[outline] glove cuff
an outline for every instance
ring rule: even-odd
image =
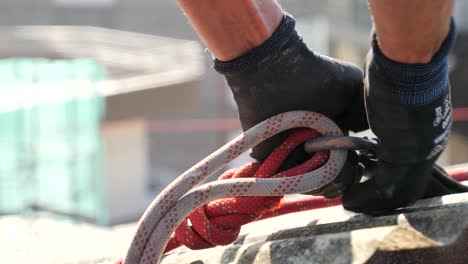
[[[279,53],[285,44],[289,42],[290,38],[295,37],[300,40],[296,31],[295,30],[295,19],[290,15],[285,13],[285,14],[278,28],[268,40],[259,46],[232,60],[224,62],[214,58],[214,69],[221,74],[228,74],[242,71],[249,67],[270,56],[274,53]]]
[[[396,62],[386,57],[380,50],[374,37],[372,48],[366,64],[366,106],[369,123],[373,131],[379,138],[381,142],[378,151],[378,156],[386,162],[394,164],[404,164],[419,163],[426,160],[434,160],[445,147],[450,129],[451,123],[451,107],[450,88],[448,74],[448,55],[455,41],[455,27],[452,20],[449,33],[439,50],[433,57],[429,63],[423,64],[406,64]]]
[[[448,86],[448,55],[455,43],[456,35],[455,23],[452,18],[449,33],[441,46],[429,63],[422,64],[418,63],[409,64],[396,62],[385,56],[379,48],[377,38],[374,33],[372,37],[372,47],[374,72],[381,74],[389,83],[393,90],[392,92],[399,94],[401,106],[418,106],[425,105],[435,100],[443,94]]]

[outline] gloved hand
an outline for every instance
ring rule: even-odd
[[[351,186],[343,195],[343,206],[348,210],[370,214],[378,214],[404,206],[408,205],[424,197],[432,176],[434,163],[446,144],[451,124],[451,110],[450,89],[448,81],[447,56],[454,40],[454,30],[452,24],[451,32],[437,54],[432,59],[428,64],[403,64],[389,60],[381,53],[375,37],[366,64],[365,95],[368,118],[371,129],[380,140],[377,152],[378,161],[376,169],[370,173],[371,179],[363,183]]]
[[[269,40],[263,44],[238,58],[228,62],[215,61],[214,66],[216,70],[224,75],[231,89],[239,111],[239,116],[243,130],[247,130],[265,119],[280,113],[295,110],[305,110],[317,112],[325,115],[335,121],[342,129],[346,133],[350,130],[357,132],[368,128],[362,93],[362,73],[356,66],[316,54],[309,50],[295,30],[295,23],[293,18],[285,16],[280,26]],[[331,197],[339,195],[343,185],[348,185],[352,183],[352,178],[360,173],[356,156],[351,152],[348,161],[339,177],[331,184],[320,192],[315,193]],[[269,153],[285,139],[287,132],[271,138],[253,149],[251,156],[257,160],[261,161],[265,159]],[[310,158],[302,148],[298,148],[288,160],[283,168],[297,165]]]

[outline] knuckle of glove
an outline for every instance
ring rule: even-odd
[[[348,158],[338,176],[333,181],[319,189],[304,193],[303,194],[319,196],[323,196],[329,199],[335,198],[341,195],[349,188],[354,184],[359,182],[363,173],[364,167],[358,163],[358,157],[355,152],[349,150],[348,154]]]

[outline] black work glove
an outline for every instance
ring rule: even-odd
[[[378,161],[377,167],[371,174],[371,179],[363,183],[351,186],[344,194],[343,201],[343,206],[349,210],[371,214],[378,214],[404,206],[408,205],[423,197],[430,182],[434,163],[446,144],[451,124],[451,109],[450,90],[448,82],[447,55],[453,41],[453,26],[451,33],[438,52],[428,64],[402,64],[386,59],[379,49],[375,37],[372,50],[369,54],[366,65],[365,95],[368,118],[372,130],[379,139],[380,143],[377,152]]]
[[[350,130],[358,132],[368,128],[362,93],[362,73],[356,66],[316,54],[309,50],[295,30],[295,23],[293,18],[285,16],[280,26],[268,41],[238,58],[228,62],[215,61],[214,66],[216,70],[224,75],[232,91],[238,107],[241,124],[244,131],[264,120],[279,113],[295,110],[306,110],[321,113],[335,121],[342,129],[345,134]],[[329,191],[325,187],[319,194],[326,194],[330,196],[336,196],[340,194],[339,190],[344,183],[350,184],[350,176],[358,175],[357,158],[351,153],[349,161],[338,178]],[[288,133],[284,132],[275,136],[254,148],[251,155],[254,159],[262,161],[284,140]],[[288,160],[283,168],[295,166],[309,158],[302,148],[298,148]]]

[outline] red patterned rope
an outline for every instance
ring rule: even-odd
[[[282,200],[283,196],[262,196],[260,197],[238,197],[222,199],[211,202],[196,210],[179,225],[165,250],[167,252],[182,244],[192,249],[200,249],[229,244],[236,240],[240,231],[241,226],[261,218],[264,213],[270,212],[276,208]],[[319,167],[325,163],[328,158],[328,152],[323,151],[317,153],[303,164],[280,173],[276,173],[284,161],[293,150],[299,145],[311,139],[321,135],[313,129],[298,129],[292,133],[282,144],[275,149],[263,163],[249,163],[238,169],[228,171],[219,177],[219,180],[238,178],[275,178],[288,177],[302,174]]]

